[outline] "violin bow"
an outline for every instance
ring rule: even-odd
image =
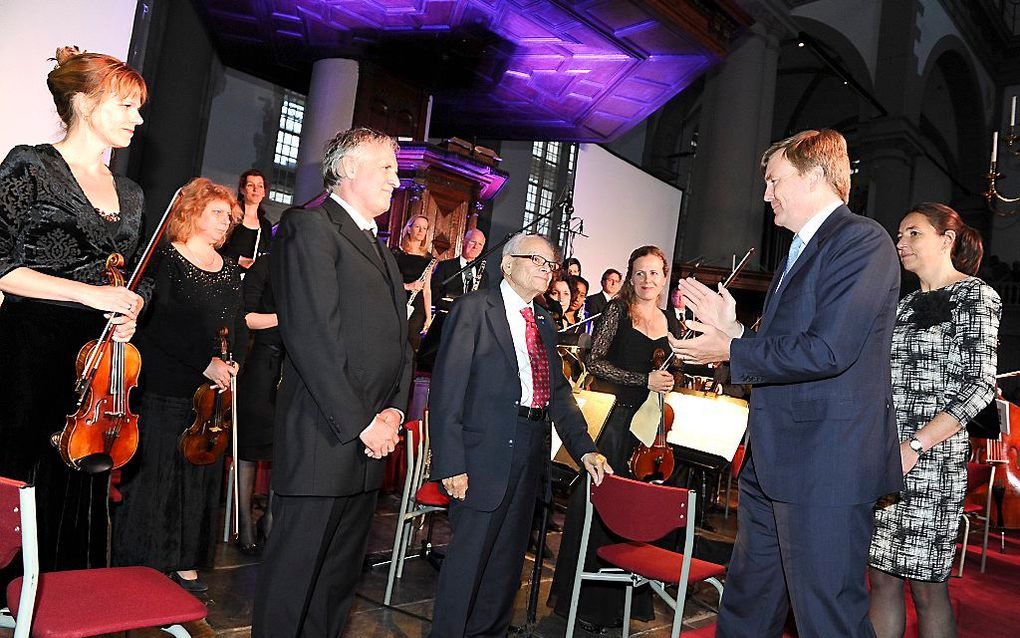
[[[756,247],[750,247],[738,264],[734,268],[722,284],[722,288],[728,288],[730,284],[734,281],[745,266],[749,259],[756,251]],[[659,369],[664,371],[675,355],[675,353],[671,351]],[[694,331],[690,329],[680,340],[686,340],[692,338]]]

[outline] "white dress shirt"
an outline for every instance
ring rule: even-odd
[[[370,230],[375,237],[378,237],[378,227],[374,219],[365,217],[350,204],[334,192],[331,192],[329,197],[338,203],[348,214],[360,230]]]
[[[521,311],[525,307],[531,308],[535,316],[536,325],[541,319],[532,302],[525,302],[505,279],[500,283],[500,291],[503,298],[507,320],[509,325],[518,366],[521,388],[521,394],[520,405],[531,406],[533,397],[533,378],[530,357],[528,351],[526,337],[526,321]]]

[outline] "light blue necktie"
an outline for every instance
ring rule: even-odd
[[[782,277],[780,279],[780,285],[796,261],[804,246],[804,243],[799,235],[795,235],[791,244]]]

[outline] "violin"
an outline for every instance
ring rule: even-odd
[[[141,356],[133,344],[115,341],[108,334],[105,338],[91,340],[80,349],[76,362],[77,373],[81,379],[87,370],[93,370],[90,382],[83,387],[83,392],[75,413],[67,417],[64,429],[60,432],[57,447],[62,458],[68,466],[92,474],[122,467],[131,459],[137,450],[139,437],[138,416],[130,411],[128,401],[129,391],[137,386],[141,365]],[[114,252],[106,259],[105,272],[110,286],[125,286],[122,269],[125,264],[124,256]]]
[[[665,402],[663,394],[657,393],[660,411],[660,417],[655,438],[651,446],[647,446],[642,443],[634,450],[628,462],[630,472],[635,479],[646,482],[663,483],[671,477],[675,468],[675,461],[673,452],[666,440],[666,436],[673,423],[674,415],[672,406]],[[656,369],[663,370],[668,364],[665,351],[661,349],[656,349],[653,354],[653,362]]]
[[[119,315],[112,312],[98,339],[87,342],[79,352],[76,363],[78,377],[75,386],[75,413],[68,416],[63,430],[52,435],[51,440],[65,464],[74,469],[94,474],[122,467],[133,457],[138,445],[137,415],[132,414],[128,407],[128,393],[136,386],[141,366],[141,357],[135,345],[113,341],[114,321]],[[179,187],[171,198],[130,279],[126,283],[121,269],[125,266],[124,257],[118,253],[111,254],[106,261],[106,275],[110,285],[123,286],[132,291],[136,288],[168,224],[171,210],[180,193]]]
[[[181,434],[178,441],[179,450],[190,463],[200,466],[213,464],[225,451],[229,442],[233,417],[233,389],[229,388],[221,391],[215,387],[211,380],[199,386],[194,395],[193,406],[196,416],[192,425]],[[228,346],[228,327],[223,327],[219,329],[220,359],[227,363],[233,363]]]

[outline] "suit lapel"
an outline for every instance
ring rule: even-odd
[[[369,263],[385,276],[389,277],[385,265],[380,263],[379,259],[364,232],[358,228],[346,210],[331,197],[327,197],[323,203],[323,207],[333,222],[338,227],[339,233],[361,253]]]
[[[496,287],[488,291],[488,300],[489,306],[486,312],[486,318],[496,339],[518,377],[520,373],[518,366],[516,354],[508,322],[500,288]]]
[[[836,227],[843,216],[852,213],[842,204],[834,210],[818,229],[815,234],[808,242],[789,271],[776,288],[776,283],[782,273],[781,269],[774,279],[770,292],[766,299],[765,312],[762,319],[761,330],[764,331],[771,321],[781,301],[781,297],[794,277],[811,261],[819,250],[821,245]],[[784,259],[783,269],[786,264]]]

